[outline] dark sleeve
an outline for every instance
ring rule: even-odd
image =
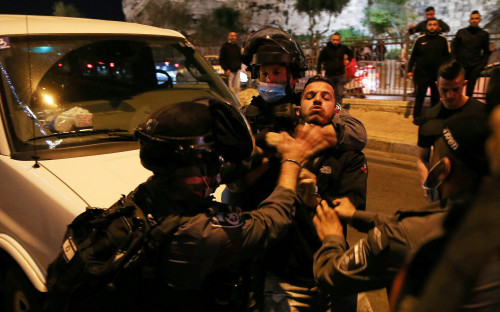
[[[361,211],[357,210],[353,215],[351,225],[357,230],[365,233],[374,228],[376,225],[389,222],[395,218],[395,216],[386,214],[378,213],[370,211]]]
[[[423,21],[422,21],[419,23],[417,25],[414,29],[414,33],[425,33],[427,29],[427,20]]]
[[[449,25],[440,19],[439,18],[438,22],[441,29],[441,32],[449,32],[450,30],[450,29]]]
[[[344,239],[334,235],[326,237],[320,249],[315,253],[313,267],[314,276],[319,288],[323,291],[330,293],[348,294],[363,291],[376,289],[390,286],[391,283],[407,252],[403,250],[391,249],[389,241],[391,238],[386,234],[391,233],[384,227],[376,227],[368,232],[367,236],[356,243],[347,251]],[[395,255],[401,251],[404,255]]]
[[[449,60],[451,54],[450,53],[450,47],[446,38],[443,35],[443,50],[442,54],[444,57],[443,62],[445,62]]]
[[[321,67],[323,62],[324,54],[324,50],[325,49],[321,50],[318,58],[317,67],[317,74],[321,74]]]
[[[431,136],[422,134],[420,125],[418,129],[417,145],[418,147],[425,148],[431,148],[431,147],[434,143],[433,137]]]
[[[416,60],[418,47],[419,38],[417,38],[414,43],[413,46],[412,51],[409,62],[408,68],[408,72],[414,72],[414,68]]]
[[[353,53],[351,49],[347,46],[343,46],[345,47],[345,54],[349,55],[348,56],[348,60],[351,60],[353,57]]]
[[[278,186],[269,197],[260,204],[258,209],[250,212],[243,213],[242,217],[245,223],[242,230],[241,253],[237,256],[241,259],[246,259],[262,252],[285,235],[291,225],[295,210],[296,193],[289,189]]]
[[[457,57],[456,53],[457,53],[460,43],[460,30],[459,30],[451,42],[450,49],[451,47],[451,54],[455,60]]]
[[[365,155],[360,152],[347,152],[347,157],[348,159],[344,166],[342,176],[337,193],[342,197],[346,196],[356,208],[358,210],[366,210],[366,204],[367,180],[368,173]]]
[[[332,121],[334,127],[337,135],[338,145],[340,149],[345,151],[350,150],[359,151],[363,150],[366,145],[367,141],[367,135],[366,130],[363,124],[357,119],[352,116],[347,110],[341,109],[338,115],[335,115]]]
[[[483,41],[482,49],[483,51],[483,59],[481,65],[483,67],[487,65],[488,63],[488,59],[491,54],[491,52],[489,48],[489,33],[487,32],[485,32],[485,38]]]
[[[226,61],[227,49],[225,43],[221,48],[219,58],[219,63],[222,68],[225,72],[228,68],[227,67]]]

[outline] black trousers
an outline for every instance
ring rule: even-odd
[[[431,90],[431,106],[435,105],[439,102],[440,96],[435,82],[436,80],[436,74],[428,77],[415,77],[414,81],[415,89],[415,104],[413,112],[413,117],[416,118],[420,117],[422,112],[422,108],[428,88],[432,89]]]

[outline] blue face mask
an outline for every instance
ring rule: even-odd
[[[285,84],[281,84],[271,83],[260,82],[258,89],[258,92],[266,102],[268,102],[273,103],[278,101],[286,96],[286,86]]]
[[[438,177],[444,164],[443,160],[438,161],[429,171],[426,179],[422,185],[423,188],[426,192],[427,198],[429,202],[433,202],[439,200],[440,198],[439,194],[438,189],[442,182]]]

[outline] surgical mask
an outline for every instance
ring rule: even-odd
[[[438,188],[442,183],[439,179],[439,175],[442,171],[444,165],[444,161],[442,159],[434,165],[429,171],[426,179],[422,185],[423,188],[426,192],[427,198],[429,202],[433,202],[440,199]]]
[[[266,102],[268,102],[273,103],[278,101],[286,96],[286,85],[284,84],[270,83],[260,82],[258,89],[258,92]]]

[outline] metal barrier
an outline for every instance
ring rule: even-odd
[[[407,49],[414,43],[414,39],[407,36],[401,38],[366,39],[358,40],[343,40],[342,43],[348,45],[353,51],[356,64],[354,69],[346,74],[347,81],[344,95],[347,97],[364,97],[368,95],[400,96],[404,99],[413,95],[414,91],[413,79],[407,79],[407,64],[411,53]],[[327,42],[321,42],[315,46],[315,50],[309,47],[307,41],[300,43],[309,59],[310,70],[306,72],[305,78],[300,79],[296,86],[296,90],[302,90],[306,80],[316,74],[316,67],[317,59],[315,56],[319,50],[325,46]],[[478,79],[475,86],[474,97],[484,99],[486,94],[489,78],[483,76]],[[490,33],[490,41],[496,43],[496,46],[500,46],[500,33]],[[207,53],[217,51],[220,47],[210,46],[212,47],[197,47],[203,52]],[[386,49],[385,53],[377,53],[377,44],[383,43]],[[446,35],[447,39],[451,42],[454,36]],[[398,59],[388,59],[390,57]]]

